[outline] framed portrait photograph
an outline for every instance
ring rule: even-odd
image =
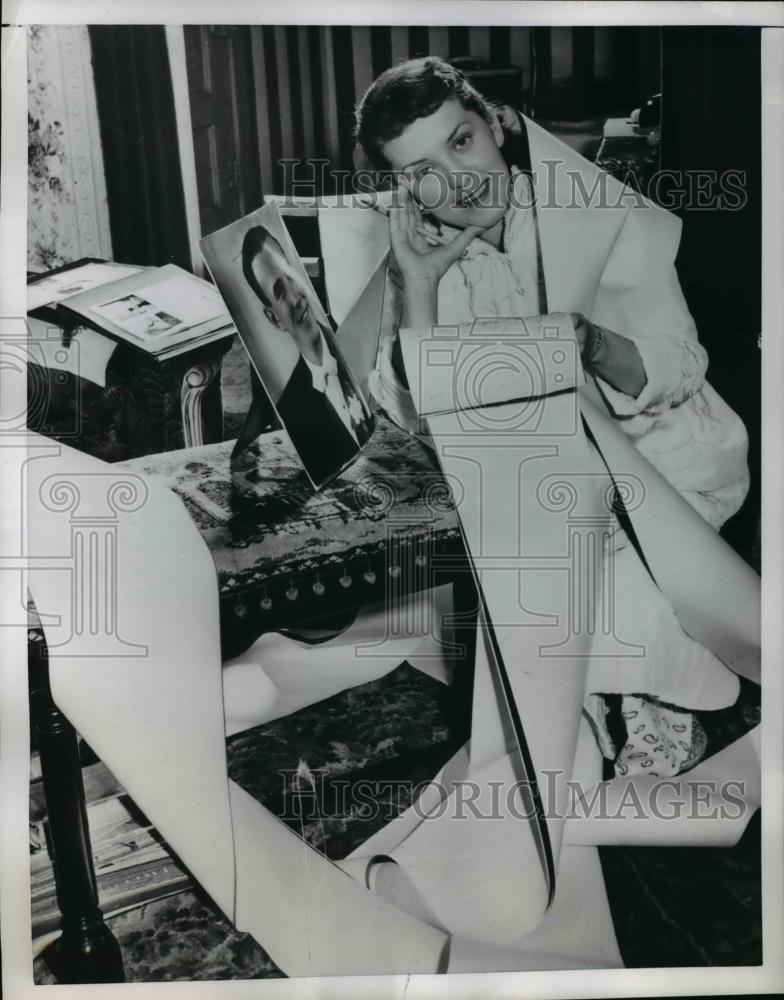
[[[273,203],[204,238],[200,244],[202,254],[233,318],[255,370],[314,487],[321,487],[356,457],[372,433],[373,421],[370,409],[342,353],[329,322],[276,207]]]

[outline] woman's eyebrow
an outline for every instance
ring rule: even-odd
[[[465,125],[470,125],[470,121],[462,121],[456,125],[444,141],[444,145],[446,145],[450,142],[461,127]],[[406,170],[426,161],[429,158],[425,157],[405,165],[402,169]]]

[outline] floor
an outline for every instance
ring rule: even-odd
[[[380,789],[407,777],[413,784],[432,776],[463,740],[460,723],[469,706],[450,703],[444,687],[404,663],[385,678],[342,693],[315,706],[228,740],[229,776],[328,856],[338,860],[373,833],[378,820],[370,822],[355,810],[344,813],[330,811],[329,779],[374,781]],[[603,848],[600,852],[618,942],[626,967],[752,965],[761,962],[759,817],[750,824],[740,844],[732,849],[663,848],[659,849]],[[282,975],[261,946],[250,935],[238,933],[198,888],[111,918],[108,923],[121,946],[128,982],[278,977]],[[289,807],[292,776],[301,760],[322,776],[318,808],[295,819]],[[731,738],[742,716],[747,724],[755,720],[754,696],[746,689],[744,706],[711,728],[720,740]],[[55,982],[41,957],[35,963],[36,983]]]
[[[346,692],[318,705],[228,740],[229,775],[273,811],[280,813],[285,800],[286,782],[301,760],[330,777],[357,779],[427,779],[464,739],[468,705],[454,701],[441,685],[404,664],[380,680]],[[750,965],[761,962],[760,858],[759,815],[750,824],[740,844],[732,849],[651,849],[607,848],[600,851],[617,938],[628,967]],[[197,888],[113,917],[108,923],[121,945],[128,982],[270,978],[283,975],[251,936],[238,933]],[[341,858],[373,831],[357,813],[332,815],[323,803],[313,821],[299,821],[303,835],[332,858]],[[703,713],[703,721],[716,749],[755,723],[759,715],[758,692],[745,685],[738,706],[723,713]],[[227,437],[235,436],[249,396],[247,365],[243,350],[236,344],[226,359],[223,378]],[[34,962],[37,983],[55,982],[41,957]]]

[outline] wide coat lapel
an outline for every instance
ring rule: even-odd
[[[624,190],[622,185],[530,119],[524,118],[528,134],[537,216],[549,312],[574,311],[589,315],[604,267],[629,209],[629,199],[619,200]]]
[[[529,119],[525,119],[528,135],[549,312],[577,312],[622,334],[652,336],[666,332],[696,339],[692,321],[675,278],[674,265],[682,227],[681,220],[607,174]]]

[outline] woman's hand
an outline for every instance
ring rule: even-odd
[[[472,240],[483,230],[473,225],[461,231],[456,238],[446,245],[431,246],[420,231],[423,225],[419,208],[416,204],[405,178],[401,178],[398,189],[398,203],[389,210],[389,236],[393,259],[389,265],[398,272],[403,286],[403,326],[428,326],[437,322],[437,290],[441,278],[454,261],[458,259]]]
[[[620,391],[637,398],[648,381],[640,354],[636,345],[633,341],[604,327],[594,324],[580,313],[571,313],[583,363],[585,368],[596,373]]]
[[[570,313],[573,322],[579,349],[581,356],[585,355],[586,345],[589,334],[589,322],[581,313]]]
[[[433,246],[422,233],[423,223],[420,210],[409,188],[407,178],[401,177],[399,182],[397,204],[390,207],[389,222],[390,242],[398,271],[404,283],[437,283],[452,263],[459,258],[471,241],[482,232],[481,227],[471,226],[461,231],[455,239],[447,244]]]

